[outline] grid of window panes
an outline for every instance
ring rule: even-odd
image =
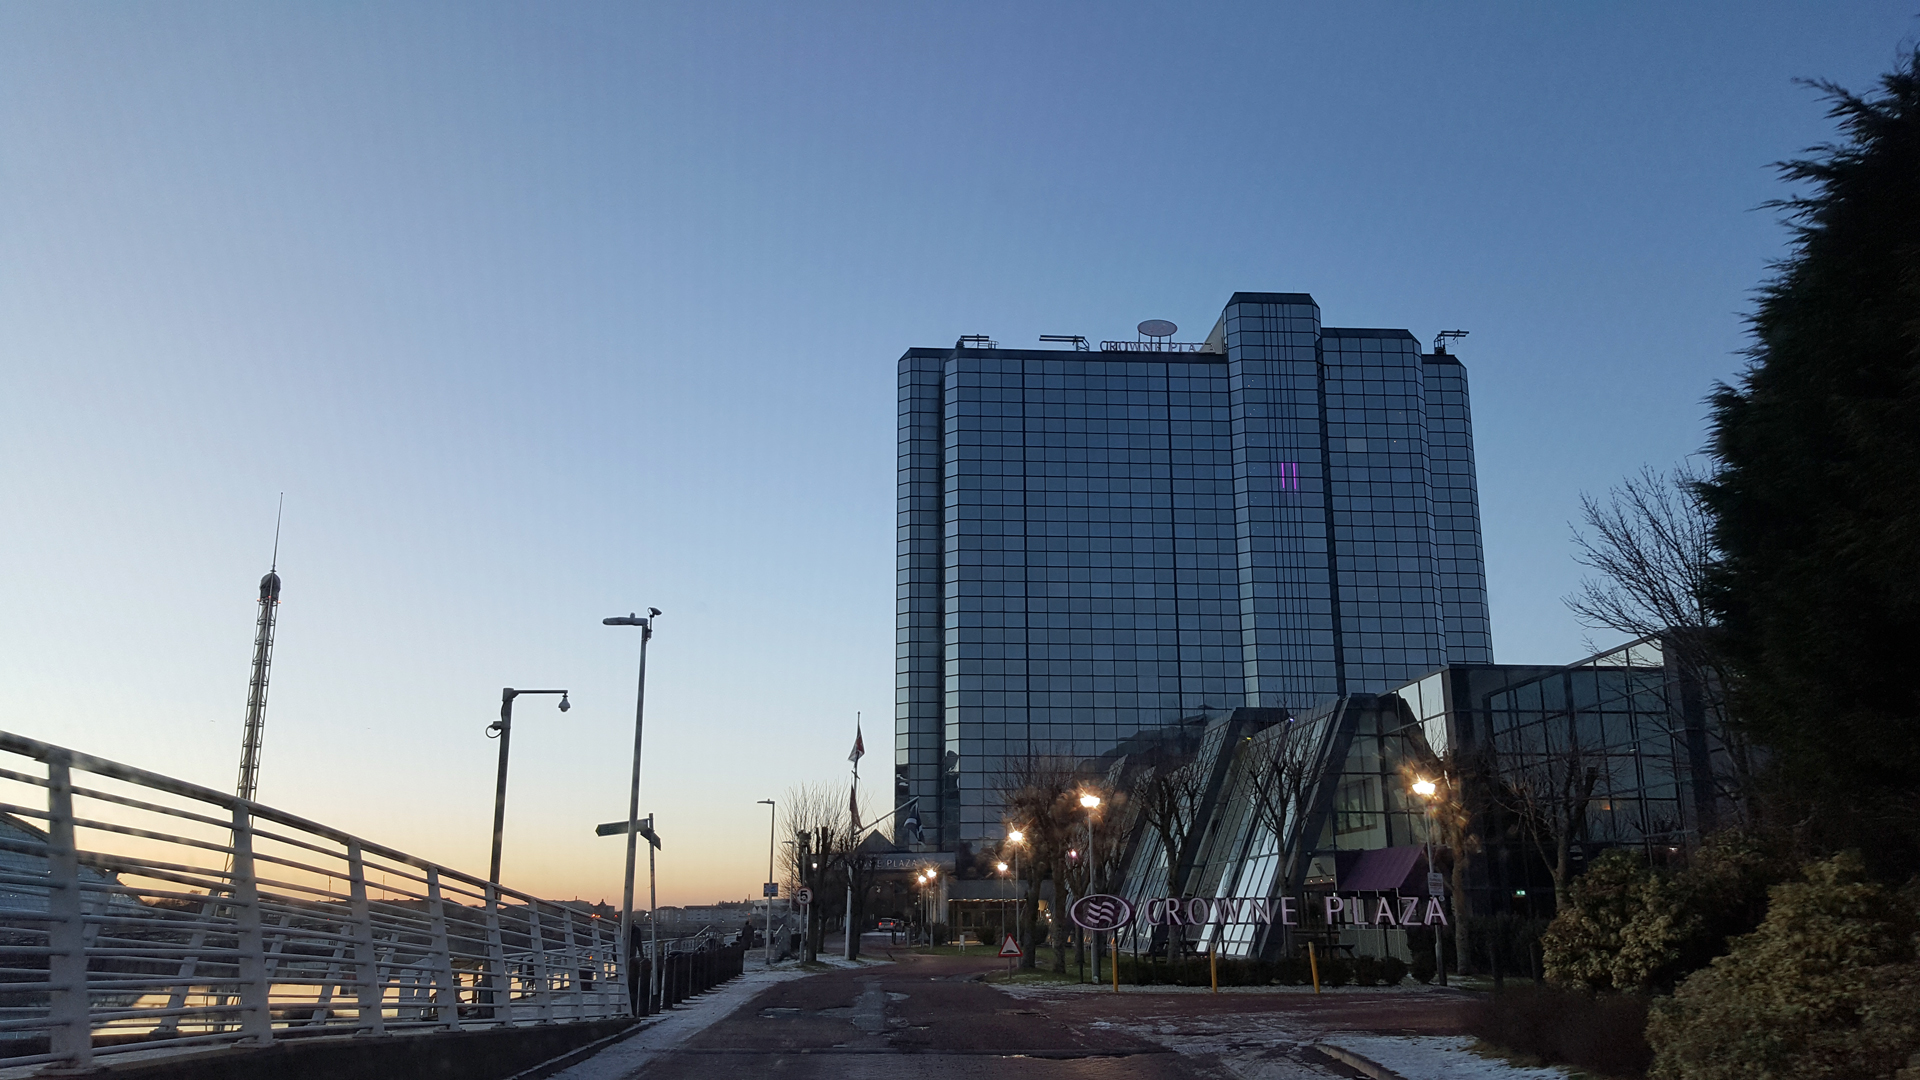
[[[896,585],[896,806],[916,798],[915,811],[925,837],[940,837],[943,739],[941,594],[942,590],[942,542],[941,387],[946,352],[912,349],[899,362],[899,408]]]
[[[1412,780],[1434,762],[1433,748],[1427,742],[1425,729],[1397,696],[1349,698],[1343,721],[1351,725],[1351,739],[1345,759],[1327,780],[1335,785],[1332,809],[1314,851],[1354,851],[1427,843],[1431,823],[1425,801],[1410,791]]]
[[[1334,639],[1332,585],[1328,566],[1318,349],[1321,313],[1306,294],[1241,294],[1236,294],[1223,313],[1224,343],[1231,363],[1241,644],[1247,704],[1303,710],[1339,694],[1338,661]]]
[[[1438,562],[1441,605],[1444,621],[1446,663],[1454,664],[1492,664],[1491,629],[1477,497],[1467,379],[1463,365],[1447,354],[1425,356],[1427,459],[1432,491],[1432,516]]]
[[[1486,696],[1496,768],[1505,782],[1538,790],[1543,798],[1564,797],[1566,775],[1598,770],[1585,815],[1586,832],[1577,842],[1606,845],[1681,842],[1692,828],[1690,775],[1682,725],[1668,696],[1669,676],[1656,643],[1643,642],[1540,677],[1519,682]]]
[[[944,370],[943,599],[945,750],[958,769],[958,840],[998,834],[1002,823],[992,785],[1004,754],[1096,755],[1128,736],[1204,707],[1236,708],[1242,697],[1228,369],[1216,356],[1174,354],[1148,359],[1121,354],[958,349]]]
[[[1321,339],[1341,646],[1347,693],[1381,693],[1443,665],[1445,652],[1426,448],[1424,367],[1417,340],[1405,331],[1327,329]]]

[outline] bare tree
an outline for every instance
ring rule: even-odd
[[[1472,827],[1477,816],[1468,800],[1468,792],[1486,790],[1486,779],[1490,772],[1482,755],[1466,756],[1453,749],[1434,755],[1422,738],[1416,759],[1424,758],[1423,763],[1403,768],[1404,779],[1410,791],[1419,780],[1431,782],[1435,789],[1425,799],[1435,844],[1450,854],[1449,878],[1456,963],[1466,972],[1471,966],[1469,910],[1466,876],[1469,856],[1480,849],[1480,839]]]
[[[1582,494],[1582,516],[1588,531],[1574,528],[1575,560],[1601,575],[1583,580],[1578,591],[1564,599],[1566,604],[1585,625],[1613,629],[1637,639],[1679,628],[1705,628],[1713,622],[1706,601],[1707,571],[1715,556],[1707,512],[1698,490],[1705,477],[1683,465],[1664,475],[1648,467],[1610,491],[1604,503],[1590,494]]]
[[[1295,823],[1301,808],[1310,776],[1309,740],[1294,738],[1296,727],[1290,721],[1262,731],[1241,745],[1242,766],[1254,792],[1252,803],[1255,821],[1274,836],[1280,863],[1284,867],[1289,848],[1297,844],[1297,837],[1289,838],[1289,828]]]
[[[1711,753],[1716,803],[1746,813],[1755,761],[1746,740],[1727,721],[1723,692],[1727,679],[1715,621],[1708,603],[1708,573],[1719,552],[1712,539],[1711,520],[1701,492],[1709,477],[1683,464],[1665,475],[1647,467],[1608,492],[1605,502],[1583,493],[1581,503],[1585,530],[1574,528],[1575,560],[1598,573],[1599,578],[1587,578],[1563,601],[1584,625],[1615,630],[1636,640],[1656,636],[1677,680],[1666,689],[1701,711],[1707,725],[1694,736],[1719,746]]]
[[[1509,754],[1501,772],[1502,802],[1518,819],[1525,834],[1546,862],[1555,890],[1556,911],[1566,908],[1567,886],[1572,876],[1572,848],[1586,837],[1589,805],[1601,774],[1602,757],[1587,750],[1578,738],[1576,717],[1567,717],[1569,737],[1563,745],[1546,745],[1521,749]]]
[[[1257,828],[1263,828],[1274,837],[1276,858],[1275,881],[1280,884],[1286,880],[1290,855],[1300,844],[1297,827],[1311,777],[1310,740],[1296,736],[1298,729],[1291,720],[1259,732],[1242,744],[1240,765],[1253,789],[1252,809]],[[1280,932],[1290,936],[1291,931],[1282,926]],[[1282,938],[1290,947],[1291,937]]]
[[[1180,890],[1180,865],[1187,839],[1195,823],[1204,793],[1203,781],[1192,770],[1171,760],[1161,760],[1142,772],[1134,783],[1131,798],[1141,820],[1152,832],[1161,849],[1168,897],[1178,895]]]
[[[814,893],[803,938],[803,957],[808,963],[816,960],[821,949],[827,921],[844,905],[845,875],[849,870],[850,817],[837,785],[803,784],[789,788],[781,802],[787,833],[794,842],[781,848],[780,861],[790,890],[805,885]]]
[[[997,790],[1011,823],[1025,835],[1025,850],[1029,857],[1024,864],[1031,888],[1029,894],[1037,899],[1042,881],[1051,880],[1054,884],[1053,971],[1065,972],[1066,897],[1067,891],[1066,852],[1072,845],[1072,831],[1078,806],[1071,798],[1077,790],[1079,778],[1073,760],[1062,755],[1036,750],[1025,754],[1006,757]],[[1024,906],[1022,925],[1023,966],[1034,967],[1037,930]]]

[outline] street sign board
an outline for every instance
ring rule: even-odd
[[[802,887],[795,891],[795,899],[800,903],[804,905],[810,904],[813,898],[813,893],[810,887]]]
[[[1023,953],[1013,935],[1007,934],[999,951],[999,957],[1012,958],[1022,957]]]
[[[776,898],[779,894],[779,883],[769,882],[763,885],[763,897],[768,898]]]
[[[1429,872],[1427,876],[1427,883],[1428,895],[1432,897],[1443,897],[1445,893],[1445,880],[1444,875],[1438,872]]]

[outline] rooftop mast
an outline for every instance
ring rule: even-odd
[[[277,552],[280,530],[280,512],[277,511],[273,557],[270,572],[261,579],[259,589],[259,609],[237,789],[240,798],[250,800],[255,798],[269,684],[270,669],[281,584],[277,571]],[[283,510],[284,497],[282,493],[280,506]]]

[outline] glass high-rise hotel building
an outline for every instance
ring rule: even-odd
[[[1183,345],[1156,339],[1046,350],[1002,349],[983,339],[963,339],[952,349],[910,349],[899,361],[899,483],[896,767],[899,798],[917,798],[920,843],[948,848],[1002,831],[995,781],[1008,754],[1099,755],[1131,735],[1207,711],[1247,707],[1303,710],[1343,694],[1385,691],[1446,665],[1492,662],[1465,371],[1448,353],[1425,354],[1407,330],[1324,328],[1309,294],[1235,293],[1205,342]]]

